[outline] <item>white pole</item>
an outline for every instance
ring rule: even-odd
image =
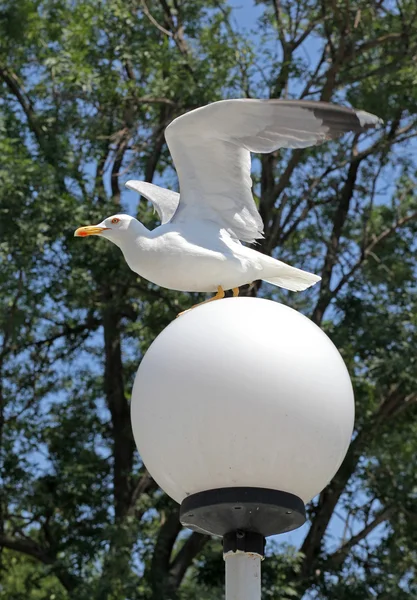
[[[248,553],[240,551],[228,552],[224,554],[226,573],[226,600],[261,600],[261,555],[254,553]]]

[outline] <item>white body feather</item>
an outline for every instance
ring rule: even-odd
[[[146,236],[138,232],[138,236],[131,235],[123,237],[119,245],[130,268],[139,275],[164,288],[190,292],[215,292],[220,285],[225,291],[250,283],[255,280],[264,279],[275,285],[295,291],[303,290],[320,280],[320,277],[290,266],[245,246],[232,238],[228,232],[219,229],[217,225],[207,221],[196,230],[192,227],[168,223],[157,228]]]

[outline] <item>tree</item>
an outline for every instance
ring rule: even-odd
[[[254,284],[244,293],[269,295],[306,313],[330,335],[342,353],[354,382],[357,410],[355,432],[348,455],[331,484],[308,506],[309,530],[300,549],[271,546],[264,570],[264,597],[412,599],[416,594],[415,513],[417,433],[415,348],[416,342],[416,163],[414,158],[417,104],[414,61],[417,49],[417,7],[410,0],[332,0],[256,1],[251,9],[260,17],[250,36],[235,20],[239,12],[224,0],[75,0],[4,0],[0,6],[0,179],[1,251],[0,448],[1,455],[0,538],[2,569],[1,594],[8,598],[184,599],[217,597],[223,581],[220,541],[181,530],[177,506],[160,492],[137,455],[130,427],[129,394],[140,358],[159,331],[192,302],[191,297],[155,287],[129,271],[116,247],[99,240],[80,243],[71,236],[75,228],[124,209],[136,211],[148,227],[157,223],[150,207],[122,190],[127,176],[177,186],[163,134],[166,124],[183,112],[224,97],[295,97],[347,103],[382,116],[385,128],[365,136],[353,136],[316,148],[257,157],[254,170],[254,190],[267,232],[260,250],[322,275],[321,285],[297,296]],[[333,541],[330,534],[334,520],[343,520],[343,532]]]

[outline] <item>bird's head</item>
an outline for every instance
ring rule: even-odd
[[[108,239],[119,246],[122,242],[129,234],[134,235],[138,233],[136,225],[141,226],[135,218],[125,214],[116,214],[105,219],[97,225],[92,225],[80,227],[74,232],[74,237],[84,237],[94,235],[99,235]]]

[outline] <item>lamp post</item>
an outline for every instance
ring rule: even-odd
[[[305,504],[322,490],[338,470],[349,446],[354,420],[354,401],[351,383],[345,364],[333,343],[314,323],[293,309],[265,299],[240,297],[226,299],[204,305],[185,314],[170,324],[155,340],[144,357],[137,373],[132,394],[132,423],[135,440],[144,463],[155,480],[165,492],[180,504],[180,519],[183,525],[199,532],[222,537],[226,571],[226,600],[258,600],[260,596],[260,565],[267,536],[295,529],[305,522]]]

